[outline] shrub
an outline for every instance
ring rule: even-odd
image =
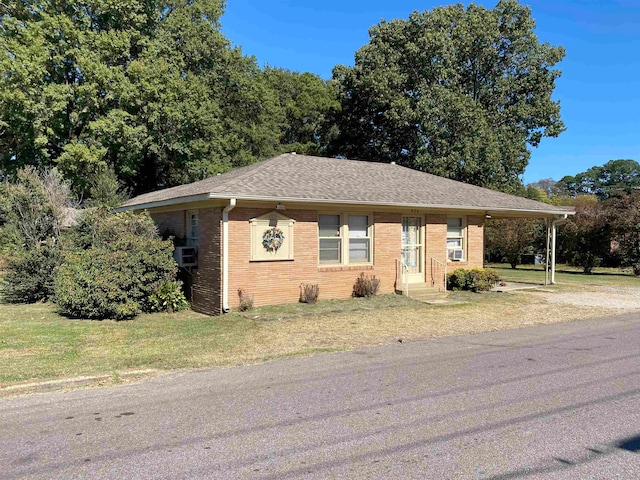
[[[55,242],[51,241],[42,244],[35,248],[17,251],[12,255],[5,257],[5,273],[2,278],[1,287],[3,300],[10,303],[33,303],[39,301],[46,301],[52,298],[54,291],[54,274],[61,261],[61,254],[58,246]]]
[[[173,281],[171,282],[164,282],[157,291],[152,294],[149,301],[151,311],[162,312],[174,312],[187,309],[189,305],[182,290],[182,283],[178,281]]]
[[[140,238],[155,239],[160,238],[155,224],[148,213],[123,212],[114,215],[102,207],[85,209],[82,216],[79,220],[78,225],[69,232],[68,237],[75,248],[85,249],[96,246],[101,247],[110,246],[120,238],[127,236]]]
[[[135,288],[135,277],[128,272],[126,254],[101,248],[93,248],[67,254],[64,263],[59,269],[55,279],[55,286],[56,302],[61,312],[70,316],[79,318],[100,319],[109,318],[119,320],[135,317],[141,310],[140,303],[129,297],[129,291]]]
[[[300,296],[299,300],[301,303],[314,304],[317,302],[319,295],[319,285],[317,284],[302,283],[300,286]]]
[[[20,237],[20,244],[30,249],[36,248],[41,242],[57,238],[62,227],[67,223],[69,212],[75,206],[68,183],[64,181],[56,169],[46,169],[40,172],[31,166],[19,170],[12,182],[6,182],[0,185],[0,221],[14,229]]]
[[[253,309],[254,299],[253,301],[253,296],[249,295],[243,288],[238,289],[239,305],[238,309],[242,312],[247,311]]]
[[[380,283],[380,280],[374,276],[369,277],[363,273],[357,278],[353,287],[353,291],[352,295],[355,297],[371,297],[376,295],[378,291]]]
[[[83,238],[92,238],[93,244],[86,249],[70,253],[65,256],[64,263],[59,267],[55,282],[55,299],[62,313],[77,317],[99,319],[109,318],[116,319],[131,318],[141,312],[151,312],[158,306],[159,296],[151,297],[161,291],[164,284],[175,282],[177,267],[173,258],[173,246],[171,241],[161,240],[155,232],[152,221],[148,215],[117,214],[105,217],[104,221],[94,219],[92,236]],[[180,299],[172,295],[178,306]]]
[[[25,167],[17,172],[11,180],[0,183],[0,254],[4,255],[3,301],[15,303],[46,301],[52,297],[55,271],[61,260],[60,231],[70,220],[69,213],[75,210],[69,186],[55,169],[37,170],[33,167]]]
[[[469,269],[459,268],[447,275],[447,288],[451,290],[467,290],[476,292],[489,291],[500,279],[499,275],[492,269],[475,268]]]

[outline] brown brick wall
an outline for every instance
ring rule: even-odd
[[[483,267],[484,263],[484,218],[481,216],[467,216],[467,234],[468,238],[467,243],[467,268],[476,267]]]
[[[380,293],[394,292],[395,272],[395,259],[400,257],[401,227],[401,214],[378,213],[374,215],[373,252],[375,265],[351,266],[318,266],[317,211],[289,210],[282,213],[296,221],[294,228],[294,259],[288,261],[250,262],[250,219],[269,212],[269,209],[254,209],[237,207],[230,212],[229,231],[230,241],[229,282],[229,301],[231,308],[237,307],[239,303],[237,291],[241,288],[254,297],[254,306],[273,304],[298,302],[301,283],[319,283],[321,299],[338,298],[346,298],[351,295],[354,282],[361,272],[371,275],[376,275],[381,280]]]
[[[218,207],[198,209],[199,228],[198,241],[198,267],[195,271],[192,292],[192,310],[211,315],[218,315],[222,313],[221,272],[222,249],[221,240],[221,230],[222,208]]]
[[[191,291],[191,302],[193,310],[210,315],[218,315],[222,313],[221,286],[221,207],[215,207],[196,210],[199,216],[198,262],[198,267],[189,270],[193,275]],[[163,233],[167,231],[174,235],[181,237],[185,237],[186,210],[166,212],[151,212],[152,217],[158,226],[159,231]]]
[[[445,265],[447,258],[446,244],[447,222],[447,215],[440,215],[426,214],[426,244],[425,253],[426,261],[429,262],[432,257]]]
[[[374,265],[350,266],[318,266],[317,210],[288,210],[282,213],[296,221],[294,228],[294,259],[283,261],[251,261],[251,229],[249,220],[271,211],[271,209],[237,207],[230,212],[229,221],[229,302],[231,309],[239,306],[238,289],[242,289],[254,297],[254,306],[298,302],[301,283],[319,283],[321,299],[346,298],[351,295],[354,282],[361,272],[378,277],[381,281],[379,293],[391,293],[395,292],[396,261],[401,255],[401,225],[402,213],[374,213],[373,242]],[[222,312],[222,207],[199,209],[199,266],[196,270],[192,291],[192,306],[194,310],[215,316]],[[429,281],[430,259],[434,258],[446,264],[446,215],[426,214],[425,219],[425,271]],[[448,270],[459,267],[483,267],[483,216],[470,216],[465,219],[467,223],[467,246],[465,262],[448,262]],[[176,231],[184,232],[184,211],[152,214],[158,224],[171,226]]]

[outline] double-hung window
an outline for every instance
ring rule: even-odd
[[[319,215],[319,259],[320,263],[342,263],[342,240],[341,215]]]
[[[327,215],[321,214],[318,221],[319,229],[319,263],[324,264],[357,264],[368,263],[372,262],[371,245],[371,228],[369,215],[343,214],[333,214]]]
[[[369,223],[367,215],[348,215],[347,225],[349,237],[349,250],[348,263],[369,263],[371,258],[370,253],[370,243],[371,239],[369,235]]]
[[[463,261],[465,256],[464,253],[464,231],[463,218],[458,217],[456,218],[447,218],[447,236],[446,240],[447,246],[447,259],[453,261]]]

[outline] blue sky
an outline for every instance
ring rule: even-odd
[[[567,52],[565,59],[558,66],[564,75],[557,81],[554,98],[561,101],[561,115],[568,129],[557,138],[545,138],[537,149],[533,149],[531,159],[524,176],[525,183],[551,177],[557,180],[566,175],[572,175],[612,159],[630,158],[640,162],[640,0],[610,0],[535,1],[521,2],[531,7],[540,41],[564,46]],[[254,55],[260,64],[314,73],[328,79],[335,64],[353,65],[354,52],[368,42],[368,29],[382,19],[407,18],[411,12],[431,9],[442,4],[426,1],[352,0],[312,2],[288,0],[227,0],[226,14],[221,18],[224,34],[247,55]],[[497,2],[477,1],[489,9]]]

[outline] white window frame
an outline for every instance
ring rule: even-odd
[[[199,212],[196,210],[186,211],[186,233],[185,237],[187,246],[198,247],[199,227]],[[193,236],[193,230],[194,224],[193,220],[195,216],[196,237]]]
[[[320,266],[351,265],[373,265],[374,251],[373,230],[373,214],[368,212],[350,212],[346,213],[328,212],[319,212],[318,217],[318,262]],[[350,248],[349,219],[350,216],[367,216],[367,237],[352,237],[359,239],[368,239],[368,260],[359,261],[350,259]],[[339,255],[340,257],[338,261],[320,261],[320,239],[340,239]],[[339,231],[338,229],[339,236],[327,237],[320,237],[320,216],[325,215],[338,216],[340,220]]]
[[[462,262],[466,261],[467,253],[467,247],[466,243],[467,237],[467,230],[466,217],[462,216],[458,217],[450,216],[447,219],[447,229],[445,243],[446,241],[447,261],[450,262]],[[452,235],[449,231],[449,220],[460,220],[460,235]],[[450,247],[448,244],[449,240],[460,240],[460,247]],[[462,252],[462,257],[454,260],[452,252],[457,251]]]
[[[318,216],[318,228],[317,232],[318,238],[318,261],[320,265],[330,265],[341,264],[344,258],[344,235],[342,215],[337,213],[320,213]],[[320,216],[338,216],[338,222],[336,235],[330,236],[320,236]],[[327,240],[338,241],[338,257],[337,261],[333,260],[321,260],[320,255],[322,240]]]

